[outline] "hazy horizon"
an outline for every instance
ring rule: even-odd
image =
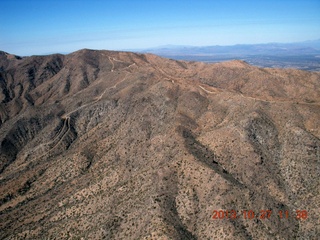
[[[73,0],[63,1],[39,1],[35,0],[27,1],[18,0],[14,1],[3,0],[2,4],[1,25],[0,50],[23,56],[39,54],[60,53],[67,53],[83,48],[116,50],[152,48],[157,46],[170,45],[205,46],[220,45],[224,46],[240,44],[289,43],[320,39],[320,2],[315,0],[300,1],[261,1],[257,2],[249,1],[211,1],[207,0],[199,1],[150,1],[142,0],[134,2],[126,0],[114,1],[77,1]]]

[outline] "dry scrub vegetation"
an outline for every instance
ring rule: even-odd
[[[37,56],[21,58],[0,51],[0,239],[7,239],[315,239],[320,233],[319,211],[320,137],[320,73],[294,70],[264,69],[251,66],[241,61],[210,64],[169,60],[155,56],[121,52],[82,50],[68,55]],[[270,219],[243,219],[212,219],[213,210],[241,211],[271,209],[273,213]],[[295,218],[296,210],[308,210],[308,219],[301,220]],[[289,218],[278,219],[278,211],[289,211]]]

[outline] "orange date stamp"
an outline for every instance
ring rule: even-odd
[[[289,211],[287,210],[280,210],[276,212],[267,209],[267,210],[254,211],[252,210],[243,210],[239,212],[235,210],[213,210],[212,217],[212,219],[216,220],[223,219],[241,219],[239,218],[246,219],[269,219],[272,217],[277,217],[280,219],[285,219],[294,218],[300,220],[305,220],[308,218],[308,214],[306,210],[297,210],[293,213],[289,213]]]

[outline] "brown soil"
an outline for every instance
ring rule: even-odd
[[[254,67],[240,61],[211,64],[169,60],[157,56],[122,52],[81,50],[68,55],[34,56],[21,58],[0,51],[0,239],[315,239],[320,233],[319,211],[320,139],[320,73],[294,70],[266,69]],[[235,210],[239,218],[212,219],[215,210]],[[254,219],[244,219],[243,210],[256,212]],[[263,210],[273,210],[269,218],[260,219]],[[301,210],[307,211],[307,219],[297,219],[300,215]],[[279,218],[279,211],[288,212],[288,217]]]

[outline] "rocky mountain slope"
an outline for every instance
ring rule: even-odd
[[[67,55],[19,57],[0,51],[0,239],[315,239],[320,233],[319,211],[320,137],[320,73],[294,70],[264,69],[251,66],[241,60],[214,64],[176,61],[155,56],[123,52],[81,50]]]

